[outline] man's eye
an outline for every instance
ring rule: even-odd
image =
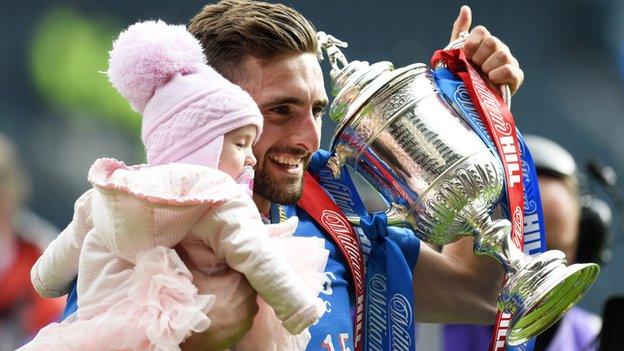
[[[289,107],[285,105],[280,105],[282,106],[277,106],[271,109],[272,112],[283,115],[286,115],[290,113],[290,109]]]
[[[325,108],[317,108],[313,109],[314,118],[319,118],[323,116],[326,113]]]

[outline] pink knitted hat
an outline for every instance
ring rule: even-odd
[[[200,43],[181,25],[169,25],[159,20],[135,23],[126,29],[113,44],[110,54],[108,76],[111,83],[130,103],[134,110],[143,115],[141,137],[146,149],[148,164],[155,165],[176,162],[185,162],[217,167],[223,143],[223,134],[243,126],[254,124],[257,128],[256,141],[260,134],[262,126],[262,115],[252,98],[238,86],[228,81],[207,64]]]

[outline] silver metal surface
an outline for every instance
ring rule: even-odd
[[[493,220],[489,217],[503,190],[504,172],[498,157],[493,154],[447,102],[433,80],[432,73],[423,63],[396,69],[388,61],[371,65],[358,61],[349,62],[334,43],[347,44],[325,34],[321,45],[330,54],[330,64],[332,68],[332,92],[335,97],[330,109],[330,116],[339,122],[332,142],[333,155],[328,164],[336,176],[345,164],[350,165],[375,187],[389,203],[396,204],[392,217],[394,222],[403,221],[411,226],[418,237],[429,243],[442,245],[453,242],[464,236],[474,236],[474,253],[494,257],[507,272],[507,281],[499,297],[498,305],[501,310],[513,314],[507,340],[510,345],[517,345],[535,336],[554,323],[575,303],[580,299],[597,277],[600,268],[594,264],[574,265],[566,267],[564,254],[559,251],[549,251],[535,257],[527,256],[513,244],[510,234],[511,225],[507,219]]]

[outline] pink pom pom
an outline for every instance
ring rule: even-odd
[[[206,60],[200,44],[186,29],[183,25],[169,25],[162,21],[153,21],[139,22],[128,27],[113,44],[110,54],[108,74],[109,79],[113,86],[128,100],[135,111],[142,113],[147,103],[152,96],[155,90],[177,74],[188,74],[196,71],[199,66],[205,64]]]

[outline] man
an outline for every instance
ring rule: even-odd
[[[353,290],[344,259],[324,230],[315,223],[308,214],[295,204],[302,194],[304,173],[311,156],[319,149],[321,119],[328,101],[325,91],[321,69],[316,56],[318,46],[314,28],[302,15],[284,5],[236,0],[225,0],[201,10],[190,22],[189,29],[201,42],[209,62],[215,69],[250,93],[264,114],[264,131],[253,150],[257,159],[254,201],[266,219],[279,220],[277,213],[300,216],[300,228],[295,235],[317,235],[325,238],[330,254],[326,275],[328,279],[323,296],[328,306],[327,314],[311,329],[312,337],[308,349],[353,350]],[[441,255],[422,244],[419,260],[413,272],[417,320],[436,322],[492,323],[496,312],[495,301],[500,286],[502,271],[498,264],[487,258],[473,256],[470,239],[446,246]],[[505,45],[479,25],[472,30],[464,45],[465,54],[485,73],[492,85],[508,84],[514,93],[523,81],[523,74],[516,60]],[[215,321],[201,340],[191,338],[186,346],[211,345],[212,349],[224,348],[234,343],[249,327],[249,317],[255,313],[254,303],[248,303],[253,297],[244,281],[240,280],[241,293],[234,291],[229,296],[217,296],[214,311],[229,311],[231,316],[248,316]],[[471,23],[470,8],[463,6],[453,26],[451,40],[457,38],[460,32],[469,30]]]
[[[537,172],[545,223],[547,248],[559,250],[566,254],[568,265],[579,261],[587,250],[579,246],[581,215],[581,196],[576,164],[571,154],[554,142],[543,137],[527,135],[525,139],[528,147],[532,154]],[[596,349],[595,338],[600,329],[600,318],[577,307],[573,307],[561,320],[546,330],[536,338],[534,351],[555,351],[559,350],[574,351],[588,351]],[[487,326],[451,325],[444,328],[444,350],[452,351],[477,351],[486,350],[489,344],[492,328]],[[597,246],[598,237],[593,237],[588,233],[583,233],[594,241],[593,246]],[[589,258],[592,262],[597,258]]]

